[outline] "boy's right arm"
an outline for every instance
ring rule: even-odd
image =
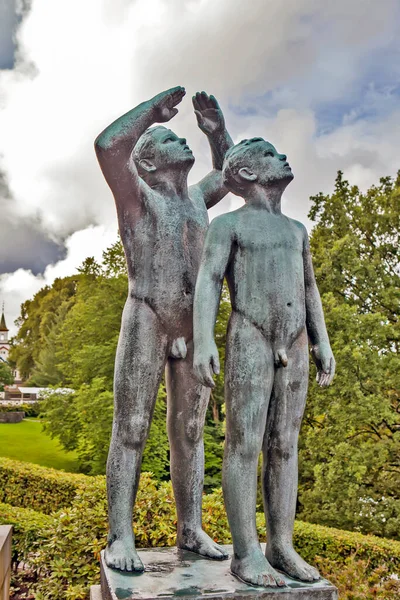
[[[132,157],[132,151],[140,137],[146,129],[155,123],[167,122],[176,115],[178,111],[175,107],[182,99],[185,94],[185,89],[179,86],[162,92],[151,99],[142,103],[110,124],[95,140],[95,150],[101,168],[105,178],[113,192],[118,204],[122,204],[122,208],[128,209],[128,206],[124,206],[128,201],[130,206],[133,198],[139,201],[142,191],[146,191],[147,186],[139,176]]]
[[[218,351],[214,339],[214,330],[220,299],[223,281],[230,258],[232,243],[232,231],[225,215],[213,220],[209,226],[204,245],[201,263],[196,284],[194,304],[194,373],[201,384],[207,387],[214,387],[213,374],[218,374],[220,369]]]

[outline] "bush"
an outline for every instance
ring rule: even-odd
[[[106,546],[107,514],[104,476],[94,478],[88,478],[88,483],[79,487],[76,497],[70,507],[53,515],[54,525],[49,536],[41,546],[35,559],[38,568],[46,566],[46,572],[38,584],[37,599],[82,599],[87,597],[88,586],[99,582],[99,553]],[[364,579],[369,572],[372,578],[381,571],[389,574],[400,570],[400,543],[394,541],[297,522],[294,537],[295,546],[305,559],[313,563],[318,561],[323,573],[330,572],[332,565],[336,565],[337,577],[343,570],[350,570],[348,577],[352,579],[353,562],[362,561]],[[171,546],[175,544],[176,526],[176,515],[171,483],[156,483],[149,474],[143,473],[135,508],[135,533],[138,547]],[[232,543],[226,517],[221,490],[217,490],[203,498],[203,525],[208,534],[218,543]],[[257,515],[257,523],[260,540],[265,539],[264,515]]]
[[[0,457],[0,502],[4,502],[17,507],[28,508],[47,514],[70,505],[75,496],[78,485],[86,482],[88,478],[83,475],[65,473],[54,469],[42,467],[34,464],[16,461]]]
[[[48,529],[52,523],[52,518],[47,515],[28,509],[15,507],[0,502],[0,525],[13,525],[12,542],[12,561],[14,565],[23,561],[27,561],[32,552],[39,547],[39,542],[43,541],[46,529]]]
[[[0,406],[0,412],[24,412],[26,417],[37,417],[40,412],[40,406],[38,402],[33,403],[35,404],[21,404],[15,405],[5,404]]]
[[[33,572],[41,572],[36,585],[36,600],[78,600],[87,598],[89,586],[99,582],[99,555],[106,544],[107,518],[105,476],[92,477],[68,474],[44,468],[1,459],[0,478],[14,465],[17,471],[14,493],[18,501],[23,489],[30,488],[29,497],[43,481],[57,500],[54,502],[43,494],[38,503],[47,510],[56,503],[59,507],[65,497],[67,506],[48,516],[29,510],[0,504],[0,522],[16,524],[15,542],[17,559],[27,561]],[[369,598],[388,600],[397,597],[399,583],[389,575],[400,571],[400,542],[299,522],[295,523],[294,546],[308,562],[318,565],[322,574],[329,577],[341,590],[343,600],[361,600]],[[143,472],[136,504],[134,528],[138,547],[171,546],[175,544],[176,526],[175,503],[170,482],[157,483],[150,474]],[[227,544],[231,541],[221,490],[217,490],[203,498],[203,521],[205,530],[217,542]],[[265,540],[264,515],[257,514],[257,528],[261,540]],[[33,473],[33,482],[28,481]]]

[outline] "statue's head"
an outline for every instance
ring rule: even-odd
[[[274,146],[260,137],[242,141],[229,149],[226,154],[223,166],[223,177],[224,183],[228,189],[237,195],[241,196],[245,196],[250,187],[256,185],[264,187],[280,184],[284,189],[292,180],[294,176],[288,163],[286,155],[278,153]]]
[[[158,173],[177,170],[181,172],[187,169],[187,173],[193,165],[195,160],[192,152],[186,143],[186,139],[178,137],[175,133],[163,126],[156,126],[146,130],[139,139],[133,151],[133,158],[139,173],[146,181],[156,181]]]

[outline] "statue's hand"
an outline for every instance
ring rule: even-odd
[[[210,136],[225,129],[225,123],[223,114],[216,99],[213,95],[208,96],[205,92],[198,92],[192,99],[194,109],[199,127],[205,134]]]
[[[155,122],[160,122],[158,123],[166,122],[172,119],[179,111],[174,107],[181,102],[186,93],[185,88],[178,86],[162,92],[154,97],[151,101],[155,112],[154,117]]]
[[[316,380],[321,387],[325,387],[329,386],[333,379],[335,371],[335,360],[329,344],[318,344],[313,346],[311,350],[312,356],[317,368],[317,375]]]
[[[212,343],[208,345],[197,347],[195,345],[194,358],[194,373],[199,382],[204,386],[212,388],[216,386],[213,379],[213,374],[219,374],[220,368],[218,350],[214,341]]]

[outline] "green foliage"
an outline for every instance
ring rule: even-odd
[[[64,303],[69,303],[76,290],[76,286],[80,275],[60,279],[56,279],[51,287],[46,286],[37,293],[32,300],[28,300],[21,305],[21,314],[17,321],[19,328],[18,332],[13,341],[14,343],[10,351],[10,359],[17,364],[23,379],[28,379],[31,375],[47,342],[49,334],[54,324],[58,322],[58,314],[64,310]]]
[[[14,508],[0,503],[0,522],[10,522],[17,525],[16,551],[19,558],[27,561],[32,568],[39,573],[35,599],[72,600],[87,598],[89,585],[99,583],[99,556],[106,543],[107,515],[105,477],[72,476],[60,473],[57,481],[62,491],[73,480],[75,484],[74,491],[68,498],[68,505],[47,517],[31,510]],[[300,522],[296,522],[294,539],[296,548],[305,559],[313,563],[317,561],[323,573],[327,574],[343,588],[352,586],[363,577],[360,589],[367,590],[376,583],[376,588],[390,592],[394,584],[386,577],[400,569],[400,543],[393,541]],[[174,546],[176,531],[175,505],[170,482],[157,483],[147,472],[142,474],[137,500],[134,525],[138,547]],[[206,530],[215,541],[227,544],[231,540],[220,488],[203,498],[203,521]],[[265,539],[264,515],[257,514],[257,528],[261,540]],[[46,481],[45,470],[49,481],[53,481],[54,471],[42,469],[42,480]],[[29,484],[30,475],[26,474],[26,481],[30,491],[36,489],[37,478],[35,473],[33,484]],[[51,501],[48,494],[47,500],[43,497],[42,506],[47,507]],[[375,596],[344,596],[342,598],[372,598]],[[357,578],[356,566],[363,569]],[[58,494],[55,483],[51,493]],[[382,575],[382,580],[377,581],[378,574]],[[392,598],[381,595],[382,600]]]
[[[8,504],[0,502],[0,525],[13,525],[12,540],[12,562],[17,563],[28,560],[39,546],[41,541],[45,536],[45,530],[48,529],[52,522],[52,518],[42,513],[31,509],[12,506]]]
[[[4,386],[7,385],[11,385],[14,381],[13,373],[11,369],[8,364],[2,361],[0,361],[0,391],[4,390]]]
[[[78,486],[91,480],[83,475],[66,473],[54,469],[42,467],[34,464],[16,461],[0,457],[0,501],[17,507],[28,508],[48,514],[61,508],[70,505],[75,497]]]
[[[34,404],[22,404],[14,405],[4,404],[0,406],[0,412],[24,412],[26,417],[37,417],[40,412],[40,408],[39,403],[35,402]],[[0,452],[1,454],[1,447]]]
[[[76,451],[79,458],[81,471],[94,475],[105,473],[106,464],[111,433],[113,413],[113,393],[107,389],[107,382],[105,378],[94,378],[90,384],[84,384],[74,393],[66,393],[62,391],[49,393],[43,400],[41,410],[45,418],[44,425],[45,431],[54,438],[58,438],[65,449]],[[144,451],[142,469],[151,471],[159,479],[166,479],[169,471],[168,442],[166,428],[166,394],[163,386],[161,386],[158,395],[148,440]]]
[[[375,568],[371,569],[368,561],[359,560],[356,554],[345,559],[343,564],[338,565],[337,561],[326,558],[317,557],[315,563],[324,577],[331,581],[338,588],[340,600],[397,600],[400,595],[400,581],[394,575],[390,568],[385,563]]]
[[[310,388],[302,434],[300,457],[300,517],[305,520],[400,539],[400,403],[399,328],[398,318],[399,294],[398,258],[400,177],[394,182],[389,178],[382,179],[379,186],[373,187],[364,194],[344,180],[339,172],[334,193],[330,196],[319,195],[314,198],[310,218],[318,220],[311,234],[311,244],[316,275],[323,302],[327,326],[337,363],[336,377],[331,388],[322,391],[315,383],[315,370],[311,371]]]

